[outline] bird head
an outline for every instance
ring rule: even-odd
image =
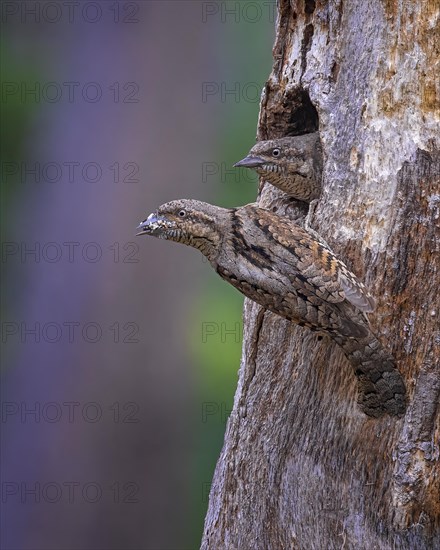
[[[322,166],[322,150],[318,132],[296,136],[289,136],[276,139],[257,142],[246,157],[233,166],[238,167],[245,167],[253,169],[267,181],[298,200],[309,202],[319,196],[321,188]]]
[[[243,159],[235,164],[234,167],[244,167],[263,170],[269,170],[269,166],[278,166],[289,161],[292,158],[298,158],[298,147],[292,147],[294,138],[287,137],[276,139],[257,142],[251,149],[248,155]]]
[[[234,167],[245,167],[254,169],[261,175],[266,175],[272,173],[277,173],[282,174],[286,177],[290,175],[295,175],[305,177],[310,177],[313,157],[320,149],[319,134],[317,132],[298,136],[290,136],[276,139],[257,142],[251,149],[248,155],[243,159],[235,164]]]
[[[221,223],[229,211],[200,201],[185,199],[172,201],[162,205],[139,224],[137,235],[147,235],[182,243],[197,248],[209,257],[218,246],[221,239]]]

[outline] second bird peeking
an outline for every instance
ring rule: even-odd
[[[298,200],[309,203],[320,196],[323,164],[321,143],[318,131],[303,135],[256,142],[246,157],[233,166],[238,167],[245,167],[253,169],[266,181]]]

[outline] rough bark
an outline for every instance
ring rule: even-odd
[[[324,153],[323,193],[316,207],[308,213],[310,223],[365,282],[379,302],[375,312],[369,316],[374,331],[394,355],[407,383],[409,403],[405,418],[368,419],[357,407],[355,378],[342,352],[328,338],[314,335],[246,301],[244,312],[245,330],[242,360],[234,406],[227,427],[224,445],[213,479],[202,549],[272,550],[287,548],[312,549],[426,549],[440,547],[440,473],[439,469],[440,409],[440,241],[439,22],[439,2],[359,0],[343,1],[279,0],[273,69],[263,93],[257,139],[266,139],[320,130]],[[306,210],[263,181],[258,202],[301,221]]]

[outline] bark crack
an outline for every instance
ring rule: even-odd
[[[266,310],[260,306],[255,305],[254,307],[259,309],[255,317],[255,323],[253,329],[250,346],[251,352],[244,367],[245,369],[245,378],[242,391],[240,398],[240,409],[246,411],[246,403],[252,382],[256,374],[258,350],[259,350],[259,340],[262,328],[263,328],[264,317]]]

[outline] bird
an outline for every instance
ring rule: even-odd
[[[375,301],[364,285],[330,249],[323,241],[317,240],[315,236],[289,219],[252,203],[238,208],[223,208],[193,199],[179,199],[162,205],[139,224],[136,235],[146,235],[169,240],[196,248],[205,256],[218,275],[246,296],[270,311],[298,325],[327,334],[342,348],[353,367],[358,381],[358,404],[366,415],[377,418],[387,413],[393,416],[401,416],[405,410],[405,385],[393,359],[370,329],[366,314],[374,309]]]
[[[247,167],[255,170],[263,179],[295,199],[309,203],[316,199],[320,196],[323,164],[322,149],[318,131],[307,134],[257,142],[251,149],[246,157],[236,163],[233,167]]]

